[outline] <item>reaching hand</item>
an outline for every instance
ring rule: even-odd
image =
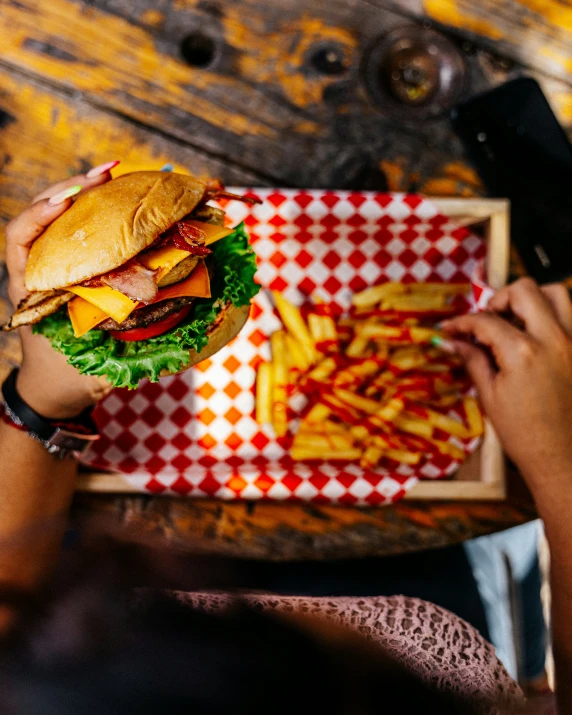
[[[107,394],[111,388],[105,379],[80,375],[75,368],[68,364],[63,356],[52,349],[47,339],[41,335],[33,335],[30,327],[22,327],[20,331],[23,348],[23,362],[18,379],[18,390],[27,403],[45,417],[61,419],[74,417]],[[25,270],[30,247],[46,228],[72,205],[72,197],[83,191],[111,180],[110,169],[118,162],[114,162],[96,168],[84,175],[77,175],[50,187],[34,198],[31,205],[9,223],[6,229],[7,254],[6,259],[10,279],[9,296],[15,307],[28,293],[25,286]]]
[[[476,386],[485,411],[497,431],[505,449],[527,480],[537,499],[549,493],[556,494],[562,489],[569,490],[572,484],[572,304],[564,287],[560,285],[539,287],[530,279],[522,279],[499,291],[491,301],[487,312],[477,315],[466,315],[445,322],[442,328],[458,339],[457,347]]]

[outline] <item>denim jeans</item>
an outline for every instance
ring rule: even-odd
[[[465,548],[475,576],[484,606],[491,640],[497,651],[498,656],[514,679],[529,681],[542,675],[545,665],[547,634],[540,593],[541,587],[541,577],[538,555],[538,545],[542,527],[538,520],[506,531],[465,542]],[[522,645],[522,652],[518,653],[518,644]]]

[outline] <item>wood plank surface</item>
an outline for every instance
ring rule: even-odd
[[[309,6],[301,0],[284,0],[253,5],[245,0],[222,4],[165,0],[161,3],[94,0],[89,3],[60,0],[25,2],[8,0],[0,5],[0,26],[10,29],[3,36],[2,63],[66,90],[86,103],[101,107],[258,173],[269,181],[283,185],[317,187],[384,186],[385,180],[380,168],[392,174],[393,187],[416,188],[432,194],[473,193],[479,188],[473,172],[467,171],[463,151],[446,118],[420,122],[396,120],[386,107],[373,104],[368,94],[363,75],[378,71],[367,66],[367,49],[376,38],[404,24],[404,14],[363,0],[347,0]],[[471,92],[518,74],[519,68],[496,65],[486,51],[472,49],[466,56]],[[180,54],[183,42],[198,32],[212,40],[216,48],[212,63],[207,68],[191,67]],[[316,56],[326,48],[340,53],[341,73],[327,74],[315,67]],[[551,81],[551,94],[567,98],[556,104],[564,107],[570,95],[568,86]]]
[[[565,0],[483,0],[476,2],[472,0],[371,0],[375,5],[392,8],[409,16],[425,19],[430,19],[440,26],[455,30],[465,39],[473,39],[491,48],[501,61],[511,59],[523,65],[569,81],[572,77],[572,6]]]
[[[356,509],[336,506],[318,506],[263,502],[227,503],[215,500],[193,500],[127,495],[116,497],[94,494],[76,494],[74,514],[80,524],[96,516],[122,522],[128,528],[182,545],[200,544],[215,552],[245,558],[255,558],[276,561],[340,559],[413,552],[455,544],[473,537],[499,531],[535,518],[535,513],[529,498],[512,496],[510,503],[493,504],[481,503],[402,502],[390,507]]]
[[[371,46],[386,33],[403,26],[429,25],[443,31],[460,49],[467,70],[463,98],[525,73],[538,79],[566,130],[572,128],[572,16],[567,0],[332,0],[327,3],[308,3],[301,0],[233,0],[5,0],[0,3],[0,226],[17,213],[36,192],[59,177],[119,157],[125,169],[157,167],[168,162],[203,175],[217,175],[231,183],[245,184],[419,191],[434,196],[480,196],[484,190],[452,131],[446,113],[430,120],[398,117],[389,104],[374,100],[367,85],[380,69],[371,63]],[[101,513],[177,541],[204,540],[213,549],[243,556],[277,559],[315,559],[388,554],[446,545],[534,518],[531,502],[517,479],[506,504],[434,504],[402,503],[390,508],[364,510],[275,504],[233,504],[136,496],[77,495],[74,514],[81,520]],[[0,341],[0,373],[19,361],[19,345],[15,336],[1,336]],[[335,62],[324,69],[323,60],[333,54]],[[0,313],[9,310],[0,300]]]
[[[136,124],[83,101],[81,97],[37,81],[0,65],[0,107],[5,115],[0,127],[0,221],[5,222],[20,212],[36,193],[65,176],[80,172],[110,159],[121,158],[121,172],[153,168],[159,169],[166,163],[172,163],[176,170],[188,171],[200,177],[219,176],[229,182],[244,185],[265,183],[261,176],[210,156],[179,141],[154,132],[145,126]]]

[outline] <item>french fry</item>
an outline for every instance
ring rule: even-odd
[[[256,384],[256,422],[261,425],[269,423],[272,423],[273,391],[273,367],[271,363],[261,363],[258,368]]]
[[[392,399],[378,408],[376,412],[374,413],[376,418],[380,419],[387,422],[393,422],[396,418],[403,410],[405,406],[404,401],[400,399]]]
[[[423,282],[407,284],[409,289],[412,293],[441,293],[447,295],[463,295],[468,293],[471,289],[471,285],[468,283],[437,283],[433,282],[429,283]]]
[[[318,450],[321,449],[334,450],[348,449],[354,446],[351,438],[346,435],[338,433],[331,433],[324,435],[313,433],[302,433],[298,432],[294,439],[293,448],[301,448]]]
[[[286,334],[284,330],[280,330],[273,333],[270,338],[270,342],[272,361],[275,371],[279,371],[279,378],[275,380],[279,384],[287,384],[287,371],[288,369],[286,343]]]
[[[319,313],[315,316],[318,318],[318,332],[321,337],[319,340],[326,344],[328,352],[337,350],[338,345],[338,335],[336,327],[336,324],[329,313],[328,314],[327,307],[325,312]],[[324,305],[324,301],[320,299],[316,300],[318,305]]]
[[[323,422],[329,418],[331,414],[331,410],[323,403],[314,404],[306,416],[305,420],[310,424],[315,423],[319,423]]]
[[[327,379],[335,371],[337,366],[334,358],[330,357],[325,358],[308,373],[308,378],[319,382]]]
[[[398,295],[396,294],[386,297],[382,302],[382,309],[392,309],[405,312],[412,311],[426,311],[428,312],[438,310],[447,307],[447,295],[441,292],[429,293],[418,292],[420,293],[402,294]]]
[[[390,366],[398,369],[402,371],[407,371],[427,365],[427,359],[423,352],[416,345],[415,347],[401,348],[395,350],[389,361]]]
[[[456,460],[460,461],[464,460],[465,456],[465,452],[454,444],[452,443],[440,440],[432,440],[432,444],[440,453],[450,457]]]
[[[385,325],[385,324],[374,322],[367,322],[357,325],[355,329],[357,335],[369,340],[374,339],[397,339],[404,335],[408,335],[410,330],[398,327]]]
[[[350,432],[353,438],[359,442],[365,442],[371,440],[371,435],[370,431],[366,426],[362,425],[354,425],[350,427]]]
[[[365,450],[362,455],[360,461],[360,466],[365,469],[369,469],[374,468],[378,464],[381,459],[383,455],[383,450],[378,446],[374,444],[370,444]]]
[[[370,429],[370,435],[374,434],[377,436],[384,436],[390,434],[396,434],[396,429],[394,423],[382,419],[375,415],[372,415],[364,420],[363,424]]]
[[[377,401],[361,396],[347,389],[335,388],[333,391],[334,395],[342,402],[356,409],[369,414],[375,414],[379,409],[379,405]]]
[[[380,362],[374,359],[366,360],[360,363],[357,363],[332,375],[333,383],[336,387],[350,386],[354,385],[357,389],[363,383],[364,379],[376,374],[379,370],[380,366]]]
[[[451,370],[451,365],[444,363],[434,363],[425,365],[424,370],[429,373],[442,373],[449,374]]]
[[[433,338],[441,338],[441,334],[439,331],[429,328],[428,328],[414,326],[408,329],[411,335],[412,342],[422,344],[432,344]]]
[[[273,291],[272,293],[276,307],[283,322],[288,331],[299,343],[309,363],[313,364],[316,358],[316,354],[314,342],[298,308],[288,301],[277,291]]]
[[[406,414],[399,414],[392,421],[395,426],[402,431],[428,439],[432,438],[433,430],[432,425],[417,418]]]
[[[366,389],[365,394],[367,397],[371,397],[378,392],[383,391],[387,388],[390,383],[394,380],[394,376],[392,372],[388,370],[383,372],[374,378],[370,383]]]
[[[407,449],[407,444],[402,436],[397,433],[389,435],[381,435],[377,434],[370,438],[370,443],[378,446],[384,450],[392,449],[394,450]]]
[[[323,332],[322,325],[323,325],[319,315],[314,313],[310,313],[307,317],[308,326],[310,334],[315,344],[325,340],[325,336]]]
[[[417,396],[416,401],[424,405],[441,408],[450,408],[459,402],[458,394],[453,393],[453,394],[437,396],[425,396],[427,397]],[[407,397],[412,397],[409,393]]]
[[[277,436],[282,438],[287,432],[287,392],[286,387],[288,383],[288,367],[286,362],[285,335],[284,331],[277,331],[271,335],[271,344],[273,375],[273,392],[272,423]]]
[[[336,325],[333,319],[330,315],[322,315],[323,332],[326,340],[338,341]]]
[[[328,406],[333,414],[340,419],[351,424],[360,420],[360,412],[354,408],[340,400],[335,396],[331,394],[322,394],[320,400],[327,406]]]
[[[351,448],[340,450],[316,450],[305,448],[292,448],[289,455],[296,461],[329,460],[358,461],[362,453],[361,448]]]
[[[484,424],[480,408],[474,397],[467,397],[462,401],[467,419],[468,427],[468,431],[471,437],[476,437],[482,435],[484,431]]]
[[[353,358],[358,358],[362,357],[365,353],[369,345],[369,338],[360,334],[357,334],[346,349],[346,356]]]
[[[281,437],[285,436],[288,430],[286,408],[286,392],[280,387],[274,387],[274,393],[275,401],[274,401],[272,413],[272,423],[277,437]]]
[[[419,344],[431,344],[432,339],[436,337],[440,337],[440,333],[433,329],[414,326],[406,328],[401,328],[380,324],[367,324],[357,330],[358,334],[373,340],[379,339],[400,344],[408,344],[412,343]]]
[[[307,356],[299,343],[292,335],[286,334],[285,338],[286,342],[286,346],[288,353],[288,359],[290,367],[302,373],[306,372],[310,366]]]
[[[406,293],[407,289],[406,285],[399,283],[388,282],[383,284],[366,289],[356,294],[352,298],[352,304],[359,308],[374,306],[380,303],[386,296],[402,293]]]
[[[338,433],[345,434],[349,431],[342,423],[337,423],[330,420],[325,420],[318,424],[309,422],[303,420],[299,426],[297,434],[307,433],[322,434]]]
[[[448,434],[462,438],[466,438],[471,436],[469,431],[466,426],[459,422],[448,416],[429,409],[429,420],[432,425],[448,433]]]
[[[422,454],[418,452],[411,452],[406,450],[388,449],[383,451],[384,456],[399,462],[410,465],[415,465],[419,463],[421,459]]]
[[[381,452],[382,456],[390,458],[405,464],[414,465],[419,463],[423,455],[423,452],[417,451],[412,451],[408,449],[406,444],[400,442],[398,438],[385,437],[381,436],[375,436],[371,441],[371,445],[378,448]]]
[[[421,407],[409,406],[409,410],[413,409],[418,417],[425,420],[434,427],[446,432],[451,435],[462,438],[466,438],[471,436],[469,431],[464,424],[448,416],[426,407]]]

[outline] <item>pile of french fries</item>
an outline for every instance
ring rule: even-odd
[[[325,303],[313,305],[305,314],[277,292],[272,294],[284,327],[270,335],[272,361],[260,364],[257,375],[256,418],[260,424],[272,423],[277,437],[292,436],[290,454],[294,460],[349,460],[369,469],[397,463],[419,466],[439,454],[461,461],[466,457],[462,440],[480,436],[484,429],[481,409],[474,397],[466,395],[472,387],[458,357],[439,349],[444,338],[434,324],[459,312],[463,296],[471,287],[467,284],[416,283],[406,284],[388,282],[353,295],[352,308],[347,316],[336,316]],[[291,409],[291,401],[297,392],[306,397],[305,406],[299,415]]]

